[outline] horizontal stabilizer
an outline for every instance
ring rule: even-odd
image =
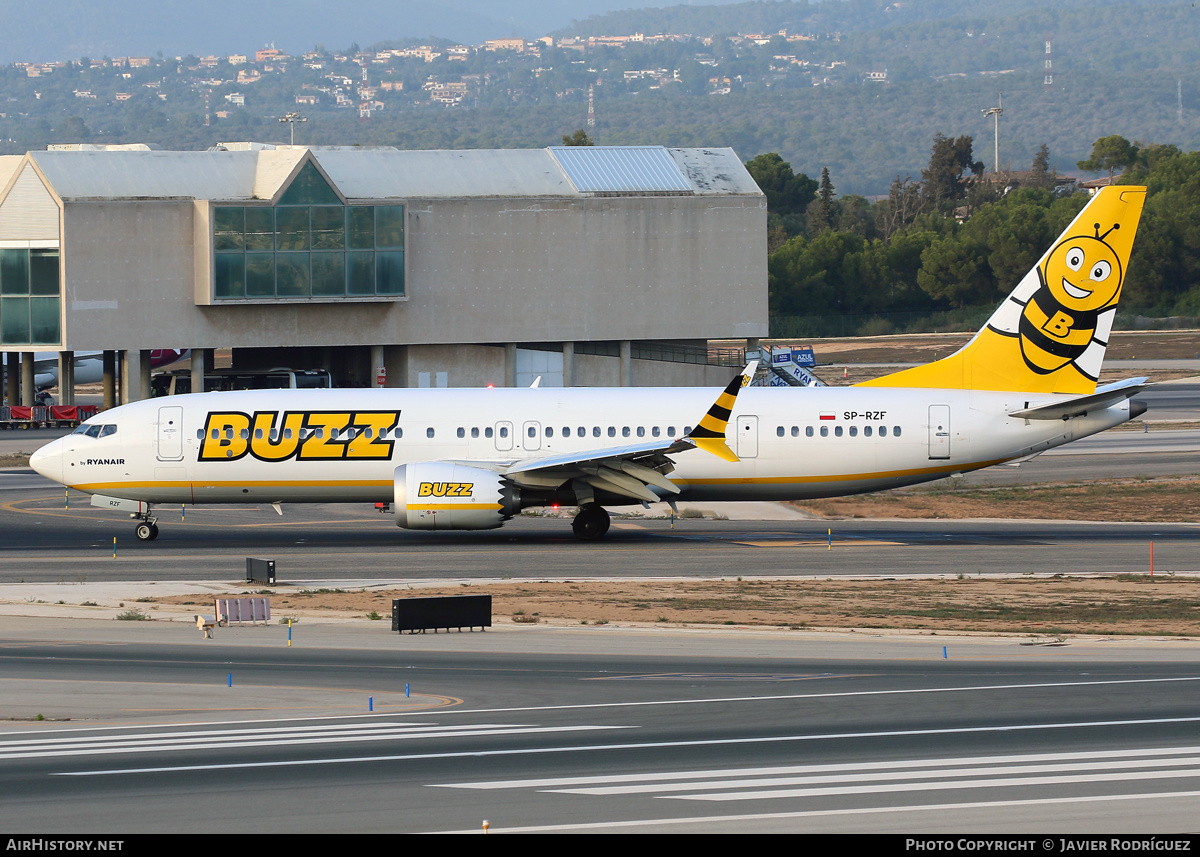
[[[1030,407],[1009,413],[1011,417],[1030,420],[1065,420],[1084,415],[1089,411],[1102,410],[1130,398],[1148,387],[1147,378],[1137,378],[1118,382],[1098,388],[1096,393],[1052,403]]]

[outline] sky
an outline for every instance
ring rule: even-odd
[[[0,64],[125,56],[170,56],[248,53],[271,44],[293,55],[322,44],[330,50],[341,50],[356,42],[364,48],[379,41],[434,36],[473,45],[492,38],[517,37],[533,39],[593,15],[622,9],[683,5],[682,0],[437,0],[361,0],[345,4],[314,0],[212,0],[202,3],[173,0],[59,0],[44,4],[20,0],[0,0]],[[722,0],[691,0],[686,5],[718,5]]]

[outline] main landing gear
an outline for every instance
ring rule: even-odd
[[[150,505],[147,505],[145,512],[137,513],[132,513],[130,516],[136,519],[141,519],[141,523],[137,524],[135,528],[135,534],[138,539],[142,541],[153,541],[159,536],[159,529],[157,526],[157,518],[153,516]]]
[[[609,529],[611,521],[609,514],[601,506],[591,503],[582,506],[573,521],[572,527],[577,538],[587,541],[597,540],[603,537]]]

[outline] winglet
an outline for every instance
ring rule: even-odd
[[[751,360],[739,375],[734,378],[722,392],[696,427],[687,436],[695,445],[728,462],[735,462],[740,460],[726,443],[725,432],[738,394],[741,388],[749,384],[757,370],[758,360]]]

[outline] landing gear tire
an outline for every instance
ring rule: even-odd
[[[135,529],[135,534],[138,539],[142,541],[153,541],[159,536],[159,530],[156,524],[148,523],[140,523]]]
[[[573,520],[573,531],[577,538],[587,541],[599,540],[608,532],[611,521],[609,514],[601,507],[593,504],[584,506]]]

